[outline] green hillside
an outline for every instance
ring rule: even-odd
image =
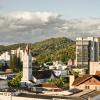
[[[60,60],[66,63],[68,60],[69,59],[75,59],[75,42],[71,40],[64,37],[60,38],[53,38],[49,39],[39,42],[32,44],[30,44],[31,51],[33,56],[37,58],[38,63],[41,63],[54,60]],[[16,49],[20,46],[21,48],[25,48],[26,44],[25,43],[21,43],[19,44],[15,44],[6,46],[2,46],[1,44],[0,49],[0,53],[4,52],[5,51],[10,51],[12,49]]]

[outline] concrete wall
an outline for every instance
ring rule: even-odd
[[[75,86],[75,88],[83,90],[86,90],[86,87],[84,86],[89,86],[89,89],[93,90],[97,90],[100,91],[100,86],[96,85],[87,85],[81,84],[83,85]]]
[[[100,62],[90,62],[90,69],[89,67],[90,71],[90,75],[95,75],[96,71],[100,71]]]
[[[5,94],[6,95],[0,95],[0,100],[48,100],[50,99],[45,99],[33,98],[29,98],[21,97],[17,97]]]
[[[0,83],[0,89],[3,89],[8,88],[8,84],[7,80],[1,80]]]
[[[85,88],[85,86],[86,85],[82,84],[78,86],[75,86],[75,88],[82,90],[86,89]]]
[[[70,75],[69,78],[69,88],[71,89],[75,87],[72,85],[75,79],[75,76],[74,75]]]

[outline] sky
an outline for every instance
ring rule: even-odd
[[[7,44],[23,42],[27,42],[32,43],[46,39],[54,37],[66,37],[71,39],[75,39],[76,37],[85,36],[85,37],[90,36],[100,36],[100,0],[0,0],[0,44]]]
[[[59,13],[63,15],[64,15],[64,17],[72,18],[76,18],[91,17],[100,17],[100,0],[0,0],[0,5],[3,11],[30,11],[39,12],[37,11],[44,12],[54,12]]]

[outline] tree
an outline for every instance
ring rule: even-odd
[[[48,80],[48,82],[52,84],[52,83],[56,85],[61,88],[62,87],[66,84],[63,77],[58,77],[60,78],[52,79]]]
[[[22,77],[22,72],[21,72],[17,73],[17,74],[13,79],[8,81],[8,86],[13,87],[19,88],[18,87],[20,86],[20,82]]]

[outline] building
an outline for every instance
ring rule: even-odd
[[[25,86],[31,87],[32,85],[32,80],[33,82],[32,75],[32,58],[30,50],[28,45],[27,45],[23,53],[23,75],[21,81],[21,86],[23,87],[27,87]]]
[[[11,55],[13,55],[11,56],[16,55],[17,58],[21,58],[20,59],[23,63],[24,57],[23,59],[24,55],[24,50],[19,47],[19,48],[15,50],[11,50]],[[32,61],[35,60],[37,59],[34,57],[32,57]]]
[[[100,62],[90,62],[90,64],[89,68],[90,66],[89,70],[90,68],[89,73],[90,75],[94,75],[98,73],[95,72],[100,72]]]
[[[72,67],[78,66],[77,65],[77,64],[76,60],[73,60],[69,59],[67,65],[67,66]]]
[[[4,53],[0,55],[0,60],[10,61],[10,57],[9,52],[5,51],[7,52],[4,52]]]
[[[48,66],[49,69],[54,69],[61,70],[65,70],[67,67],[68,66],[64,64],[60,61],[54,61],[52,65],[46,65],[45,63],[45,66]]]
[[[50,79],[55,79],[56,77],[53,72],[52,70],[40,70],[36,71],[33,71],[32,75],[33,73],[33,80],[36,85],[41,84],[42,84]]]
[[[76,54],[77,66],[82,67],[88,68],[89,66],[89,62],[91,61],[94,62],[92,61],[98,62],[99,60],[99,43],[98,38],[93,37],[89,37],[85,38],[81,37],[79,38],[77,38],[76,41]]]
[[[74,68],[72,69],[74,73],[76,73],[80,75],[85,75],[86,73],[86,69],[82,68]]]
[[[11,50],[11,55],[16,55],[17,57],[18,59],[19,57],[22,62],[23,60],[23,51],[19,46],[19,48],[15,50]]]
[[[9,67],[10,63],[10,56],[9,52],[5,51],[7,52],[2,53],[0,56],[0,64],[2,64],[4,66],[8,65]]]
[[[98,75],[85,75],[81,76],[75,79],[72,85],[73,87],[74,85],[74,89],[75,88],[83,90],[88,89],[96,90],[100,90],[100,76]]]

